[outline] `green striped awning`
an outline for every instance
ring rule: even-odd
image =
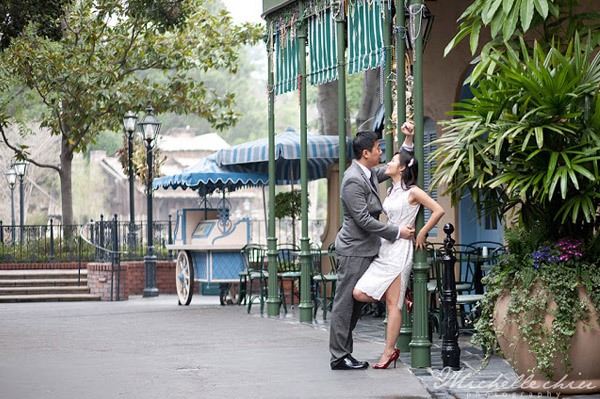
[[[295,35],[292,35],[289,31],[285,34],[278,30],[275,37],[275,95],[297,90],[298,86],[298,48]]]
[[[337,63],[338,61],[337,52],[337,30],[335,26],[335,21],[332,16],[331,9],[327,9],[322,12],[310,17],[308,23],[309,52],[310,68],[310,83],[314,85],[320,85],[338,79]]]
[[[383,15],[380,2],[377,0],[368,1],[364,0],[358,0],[354,3],[350,3],[348,19],[348,73],[353,74],[378,67],[383,63],[384,58],[383,27]]]

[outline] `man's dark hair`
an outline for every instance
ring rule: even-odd
[[[363,150],[371,151],[373,148],[375,143],[378,139],[377,133],[370,131],[362,131],[358,132],[353,140],[353,150],[354,156],[357,160],[361,159]]]

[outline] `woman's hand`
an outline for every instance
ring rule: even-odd
[[[425,250],[425,245],[427,237],[427,235],[422,229],[416,237],[415,244],[416,242],[416,250]]]
[[[414,124],[410,122],[407,121],[403,123],[401,127],[401,131],[407,136],[414,136]]]

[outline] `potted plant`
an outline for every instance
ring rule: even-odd
[[[437,150],[432,153],[437,162],[432,184],[445,186],[454,202],[466,192],[471,194],[480,213],[501,218],[512,227],[506,231],[507,252],[484,280],[487,287],[473,339],[489,350],[499,349],[516,369],[522,389],[535,392],[588,393],[600,391],[600,333],[598,311],[600,304],[600,240],[598,212],[600,204],[600,58],[597,54],[597,40],[591,36],[581,37],[576,29],[561,38],[542,36],[539,41],[528,42],[522,35],[487,45],[470,81],[474,98],[456,104],[455,119],[444,122],[447,133],[435,142]],[[547,26],[556,29],[558,25],[539,18]]]
[[[301,214],[301,190],[292,190],[290,191],[281,192],[275,195],[275,217],[280,220],[287,217],[291,218],[292,228],[292,243],[296,243],[296,221]],[[310,207],[310,200],[308,205]]]

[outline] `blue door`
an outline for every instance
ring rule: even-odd
[[[490,241],[503,243],[503,227],[500,220],[493,218],[483,212],[480,219],[478,217],[474,202],[470,194],[466,194],[459,202],[458,210],[459,214],[459,235],[458,244],[467,244],[479,241]]]

